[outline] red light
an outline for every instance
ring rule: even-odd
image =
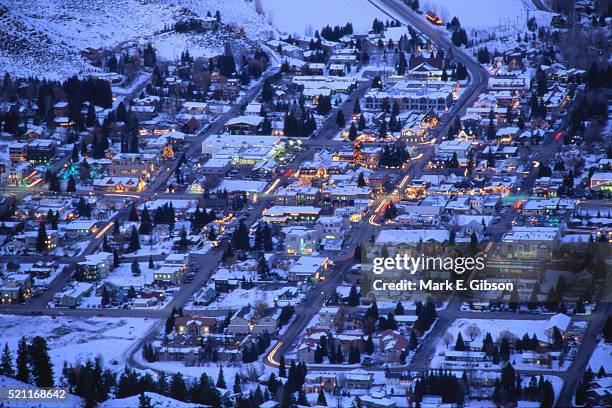
[[[288,170],[284,173],[284,177],[288,177],[287,178],[291,176],[292,172],[290,168],[289,170]]]

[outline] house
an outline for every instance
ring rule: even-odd
[[[75,282],[70,285],[60,292],[59,292],[54,295],[54,299],[55,303],[62,307],[75,308],[82,302],[83,298],[89,296],[93,291],[94,285],[90,283],[82,282]]]
[[[293,263],[289,269],[289,280],[295,281],[312,280],[319,280],[324,278],[325,273],[331,265],[330,259],[326,257],[306,256],[302,256],[294,263]]]
[[[188,134],[193,134],[196,132],[200,125],[199,121],[194,117],[191,117],[191,118],[184,122],[182,126],[181,127],[181,132]]]
[[[569,330],[572,322],[572,318],[570,316],[560,313],[552,316],[548,321],[545,328],[544,333],[550,338],[554,337],[553,336],[555,326],[563,337]]]
[[[282,229],[285,237],[284,244],[285,242],[285,252],[289,255],[310,255],[315,251],[318,242],[316,230],[300,226],[289,226]]]
[[[288,186],[279,188],[274,193],[274,200],[276,205],[283,206],[311,206],[317,204],[319,197],[319,191],[316,187],[300,185],[295,183]]]
[[[436,153],[447,154],[452,155],[456,154],[458,161],[464,161],[468,158],[468,153],[472,148],[472,142],[468,141],[450,140],[446,140],[436,145]]]
[[[322,208],[310,206],[280,206],[276,205],[264,210],[262,214],[264,221],[271,222],[279,222],[296,221],[313,222],[317,220]]]
[[[177,334],[190,336],[195,339],[198,339],[213,332],[217,324],[216,318],[197,315],[190,315],[188,316],[179,316],[175,318],[175,322],[174,329]]]
[[[304,391],[308,393],[318,393],[322,389],[326,392],[334,392],[338,384],[337,374],[333,373],[308,373],[306,376],[304,386]]]
[[[203,102],[187,101],[181,106],[187,115],[202,115],[207,113],[209,108],[208,103]],[[195,118],[191,118],[191,120]]]
[[[596,192],[606,192],[609,194],[612,190],[612,172],[595,172],[591,177],[590,186],[589,184],[590,189]]]
[[[36,163],[38,162],[42,162],[46,163],[55,159],[57,150],[57,145],[56,141],[49,139],[36,139],[28,143],[25,147],[25,156],[26,160]]]
[[[139,177],[145,180],[147,180],[155,174],[159,160],[159,155],[152,153],[118,153],[112,157],[110,170],[113,177]]]
[[[37,278],[44,279],[48,278],[51,274],[57,270],[57,263],[53,261],[37,261],[29,267],[28,272],[33,278]]]
[[[261,130],[261,126],[264,120],[264,117],[256,115],[249,115],[247,116],[241,116],[235,117],[231,119],[225,124],[226,132],[230,134],[241,135],[252,135],[257,133]]]
[[[91,235],[96,233],[99,229],[97,220],[77,220],[62,225],[61,228],[65,233],[68,237],[77,238],[83,238]]]
[[[253,203],[256,203],[259,197],[264,193],[269,181],[263,180],[235,179],[230,178],[226,178],[221,180],[220,184],[210,192],[226,192],[231,195],[243,197]]]
[[[370,408],[395,408],[397,403],[393,400],[383,395],[385,394],[377,392],[370,395],[360,396],[359,399],[363,407]]]
[[[281,309],[275,308],[268,308],[260,314],[258,311],[247,306],[240,309],[230,318],[230,322],[227,328],[227,332],[233,334],[261,334],[265,332],[272,333],[277,331]]]
[[[372,387],[374,374],[370,372],[361,372],[357,371],[347,373],[344,378],[343,388],[350,390],[368,390]]]
[[[435,226],[441,221],[441,207],[437,206],[424,206],[410,205],[406,206],[400,207],[401,214],[394,219],[395,223],[419,226]]]
[[[137,177],[118,177],[108,176],[100,179],[96,179],[93,183],[94,190],[100,191],[117,192],[138,192],[143,190],[145,186],[145,182],[141,178]]]
[[[335,63],[334,64],[330,64],[329,69],[329,73],[330,75],[339,76],[345,76],[347,73],[347,69],[345,64],[341,64]]]
[[[347,218],[338,216],[321,216],[315,223],[314,227],[320,239],[341,239],[343,240],[348,231],[349,227],[349,222]]]
[[[546,260],[551,260],[552,253],[559,243],[560,237],[560,229],[555,227],[526,227],[514,226],[510,232],[504,234],[502,238],[502,248],[506,256],[514,258],[524,258]]]
[[[165,259],[161,267],[154,271],[154,282],[165,284],[175,285],[180,283],[184,275],[187,271],[187,267],[189,263],[189,253],[170,253]]]
[[[78,266],[85,279],[91,281],[98,281],[106,277],[112,268],[113,266],[113,254],[106,252],[99,252],[99,253],[85,256],[85,261],[79,262]]]
[[[0,304],[19,303],[28,299],[31,297],[32,279],[30,275],[31,274],[15,273],[6,275],[4,278],[0,278]]]
[[[481,362],[485,361],[486,356],[486,352],[474,351],[465,351],[447,350],[444,355],[445,355],[445,361],[456,362]]]

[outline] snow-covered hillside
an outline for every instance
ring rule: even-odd
[[[267,17],[279,30],[290,34],[311,35],[325,25],[343,25],[350,21],[353,25],[355,32],[362,33],[366,32],[371,28],[374,17],[385,20],[389,18],[366,0],[313,0],[309,1],[293,0],[261,0],[263,10]]]
[[[202,405],[187,403],[170,398],[155,393],[147,392],[144,394],[151,399],[152,406],[159,408],[184,408],[199,407]],[[99,408],[114,408],[137,407],[139,406],[139,395],[120,399],[112,399],[104,402],[98,405]]]
[[[7,71],[14,76],[23,77],[33,75],[49,78],[62,78],[72,74],[80,74],[95,69],[79,56],[80,51],[87,47],[114,47],[128,41],[149,37],[182,19],[206,15],[209,11],[213,14],[218,10],[221,14],[221,21],[243,30],[249,38],[256,39],[271,35],[272,29],[252,7],[243,0],[30,0],[2,0],[0,7],[0,73]],[[203,49],[202,42],[185,37],[176,41],[164,42],[164,55],[174,55],[167,47],[177,48],[177,55],[190,46],[197,47],[202,56],[219,50],[220,44],[213,44],[212,49]]]

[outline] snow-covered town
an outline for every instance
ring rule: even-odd
[[[384,408],[483,407],[612,407],[612,165],[612,3],[608,0],[37,0],[0,0],[0,407],[233,407],[237,408],[350,407]]]

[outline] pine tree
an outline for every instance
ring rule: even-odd
[[[17,364],[17,370],[15,378],[20,381],[27,383],[29,383],[30,378],[29,363],[29,359],[28,346],[25,337],[21,337],[18,344],[16,364]]]
[[[101,297],[101,305],[104,307],[110,304],[110,296],[106,286],[104,286]]]
[[[29,349],[29,359],[31,363],[33,377],[36,387],[53,387],[54,384],[52,363],[48,354],[48,348],[46,340],[40,336],[33,337],[32,343]]]
[[[147,396],[143,391],[139,396],[139,403],[138,408],[153,408],[154,406],[151,402],[151,398]]]
[[[319,392],[317,400],[317,405],[323,406],[327,406],[327,403],[325,394],[322,388],[319,391]]]
[[[341,109],[339,110],[338,111],[336,117],[336,123],[338,127],[343,128],[345,125],[345,119],[343,111]]]
[[[48,237],[46,232],[45,223],[42,221],[39,225],[38,233],[36,243],[36,248],[37,252],[41,253],[45,251],[47,249],[47,245]]]
[[[216,388],[227,389],[224,377],[223,368],[221,367],[219,371],[218,376],[216,383]]]
[[[72,176],[69,176],[67,183],[66,191],[69,192],[76,192],[76,182],[75,178],[71,175]]]
[[[236,372],[234,381],[233,392],[236,394],[240,394],[242,393],[241,380],[240,375]]]
[[[138,232],[135,226],[133,226],[131,232],[129,244],[127,250],[128,253],[132,253],[138,251],[140,248],[140,241]]]
[[[137,210],[135,205],[132,205],[130,211],[128,218],[129,221],[132,222],[138,222],[139,220],[139,218]]]
[[[0,374],[8,377],[12,377],[14,375],[13,360],[12,354],[9,348],[8,343],[5,343],[0,361]]]
[[[177,373],[172,376],[170,384],[170,392],[169,390],[170,397],[182,401],[186,401],[188,394],[187,388],[182,373]]]
[[[281,356],[279,360],[279,371],[278,376],[283,378],[287,377],[287,374],[286,369],[284,356]]]
[[[113,265],[116,269],[119,265],[120,263],[120,258],[117,250],[115,249],[113,249]]]
[[[457,336],[455,347],[455,350],[458,351],[465,351],[466,349],[465,343],[464,343],[461,332],[459,332]]]
[[[405,314],[405,310],[401,301],[398,301],[398,302],[394,311],[394,314],[400,316],[398,315],[403,315]]]
[[[142,234],[150,234],[152,229],[152,223],[150,215],[147,206],[145,205],[143,210],[141,216],[139,231]]]
[[[350,289],[349,297],[348,302],[349,305],[354,307],[359,305],[360,301],[359,293],[358,293],[356,285],[352,285]]]
[[[133,276],[140,276],[141,274],[141,269],[139,263],[137,259],[136,259],[132,262],[131,267],[131,271]]]

